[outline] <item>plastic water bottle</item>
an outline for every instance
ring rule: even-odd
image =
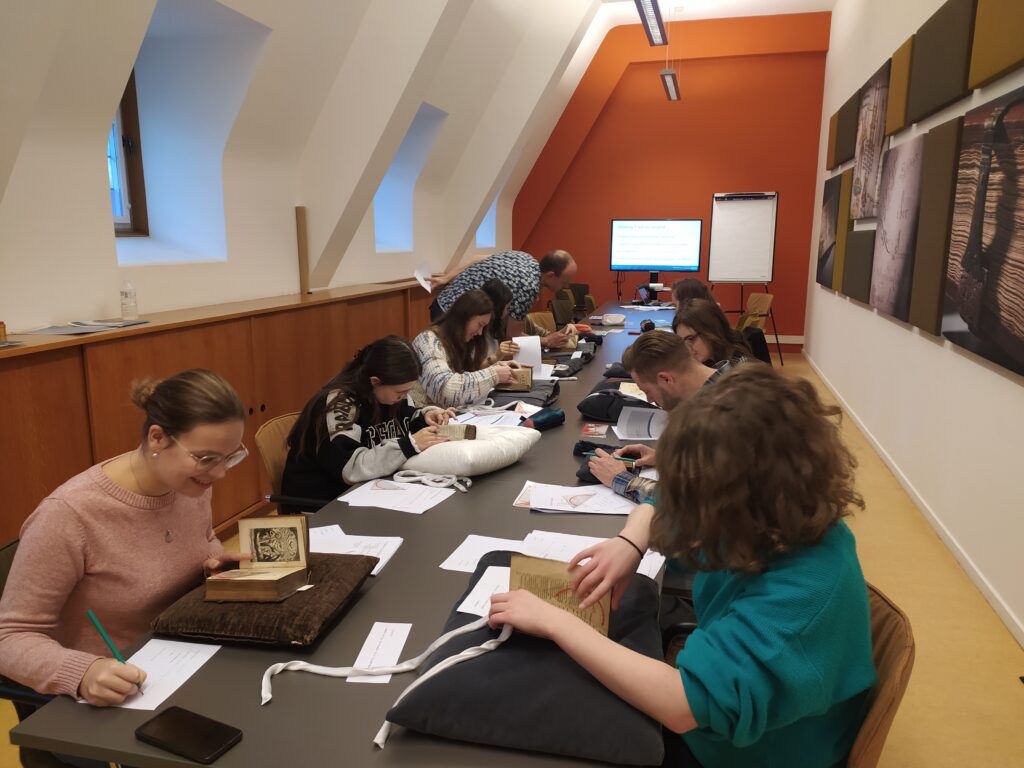
[[[138,308],[137,304],[136,291],[132,283],[128,280],[124,280],[121,286],[120,292],[121,312],[122,321],[132,321],[138,319]]]

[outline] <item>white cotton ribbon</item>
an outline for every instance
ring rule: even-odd
[[[437,488],[446,488],[453,487],[461,492],[466,492],[472,485],[472,480],[467,477],[461,477],[454,474],[440,474],[430,473],[413,470],[401,470],[394,474],[392,479],[397,482],[412,483],[421,483],[426,486]]]
[[[284,671],[301,671],[319,675],[340,678],[368,675],[372,676],[396,674],[417,670],[432,653],[451,639],[487,626],[487,618],[483,618],[450,631],[433,641],[427,649],[417,656],[397,665],[367,668],[351,667],[326,667],[295,660],[272,665],[264,672],[261,687],[261,706],[272,700],[272,676]],[[512,631],[512,626],[506,623],[498,636],[441,661],[407,687],[395,701],[395,706],[411,691],[424,682],[444,670],[493,650],[507,640]],[[383,748],[390,733],[391,723],[385,721],[373,740],[378,747]]]

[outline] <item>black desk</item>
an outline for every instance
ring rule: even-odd
[[[623,349],[637,338],[628,334],[646,317],[669,318],[671,311],[635,312],[610,306],[606,309],[627,314],[626,331],[608,335],[595,360],[580,372],[579,381],[562,382],[560,404],[566,413],[566,425],[545,432],[537,445],[516,465],[477,479],[468,494],[458,493],[422,515],[355,507],[334,501],[311,519],[312,525],[340,524],[347,534],[403,536],[403,544],[379,577],[372,577],[338,624],[312,651],[270,650],[225,646],[160,708],[175,704],[242,728],[244,740],[216,762],[216,766],[253,768],[257,766],[479,766],[495,764],[533,768],[579,765],[578,761],[428,738],[396,727],[383,751],[371,742],[398,694],[415,679],[415,674],[395,675],[389,684],[357,684],[292,671],[275,677],[271,704],[259,706],[262,672],[273,663],[299,658],[327,666],[351,665],[375,621],[413,623],[402,659],[417,654],[437,637],[452,606],[467,584],[468,574],[443,570],[438,567],[469,533],[519,539],[535,529],[608,537],[620,531],[623,517],[534,513],[511,506],[525,480],[572,485],[579,461],[570,454],[583,422],[574,406],[602,376],[605,362],[620,361]],[[193,765],[187,761],[136,741],[133,730],[156,713],[149,711],[92,708],[61,696],[11,731],[11,741],[18,745],[84,757],[121,762],[137,767]],[[616,442],[609,429],[608,442]]]

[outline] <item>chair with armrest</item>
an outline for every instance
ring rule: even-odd
[[[556,330],[556,323],[553,314],[549,311],[528,312],[525,323],[524,332],[528,335],[535,335],[544,336]]]
[[[595,314],[598,306],[596,300],[589,292],[584,298],[584,305],[587,316]]]
[[[272,493],[265,498],[274,503],[303,508],[314,512],[329,502],[329,499],[305,499],[281,495],[282,478],[288,453],[287,439],[300,414],[293,412],[273,418],[264,423],[255,433],[254,440],[271,482]]]

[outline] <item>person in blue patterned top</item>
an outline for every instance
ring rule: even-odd
[[[505,251],[477,258],[440,277],[430,278],[431,288],[436,291],[436,297],[430,308],[432,322],[449,310],[456,300],[467,291],[480,288],[491,279],[498,279],[505,283],[512,292],[512,299],[509,305],[509,331],[512,336],[521,335],[521,324],[539,295],[542,286],[555,293],[567,287],[577,273],[577,266],[571,255],[565,250],[553,250],[538,261],[531,255],[522,251]],[[567,339],[563,332],[557,331],[542,337],[542,345],[552,348],[563,347]]]

